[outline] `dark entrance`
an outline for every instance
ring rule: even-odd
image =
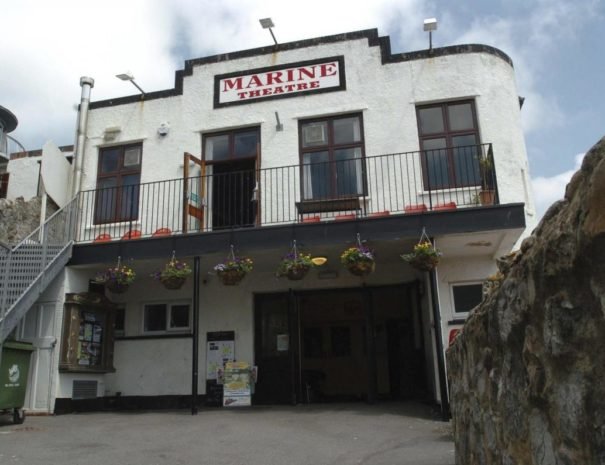
[[[252,226],[255,221],[256,213],[255,184],[255,159],[246,159],[228,162],[213,164],[212,187],[212,224],[214,230],[235,227]]]
[[[256,296],[255,314],[256,362],[259,368],[259,382],[256,388],[255,401],[273,403],[296,402],[319,402],[388,399],[417,399],[426,397],[427,390],[424,343],[422,335],[422,320],[416,283],[403,285],[366,288],[308,291]]]

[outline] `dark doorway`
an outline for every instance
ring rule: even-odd
[[[260,369],[255,399],[258,402],[284,403],[293,400],[304,403],[385,399],[426,399],[427,391],[424,345],[419,301],[416,283],[404,285],[347,289],[304,291],[288,294],[257,295],[255,309],[256,363]],[[287,330],[289,346],[279,345],[280,338]]]
[[[255,182],[255,159],[243,159],[214,164],[212,178],[212,224],[214,230],[235,227],[244,227],[254,225],[256,215]]]

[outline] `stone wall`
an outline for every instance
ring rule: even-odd
[[[23,197],[19,197],[14,200],[0,199],[0,242],[12,246],[16,245],[30,233],[38,227],[39,223],[41,204],[41,197],[35,197],[28,201],[24,201]]]
[[[565,199],[552,205],[532,235],[523,242],[521,251],[500,261],[499,265],[502,275],[481,305],[474,310],[460,335],[447,353],[454,433],[456,442],[456,463],[462,465],[485,464],[521,465],[526,464],[573,465],[605,464],[605,137],[585,157],[582,167],[567,186]]]

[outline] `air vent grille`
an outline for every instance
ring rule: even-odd
[[[97,391],[98,381],[82,380],[74,380],[73,382],[72,399],[91,399],[97,397]]]

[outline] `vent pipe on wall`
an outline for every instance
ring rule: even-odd
[[[81,100],[79,108],[77,131],[76,140],[74,151],[74,175],[72,181],[72,196],[75,196],[82,189],[82,171],[85,148],[88,112],[90,100],[90,94],[91,90],[94,86],[94,78],[84,76],[80,78],[81,94]]]

